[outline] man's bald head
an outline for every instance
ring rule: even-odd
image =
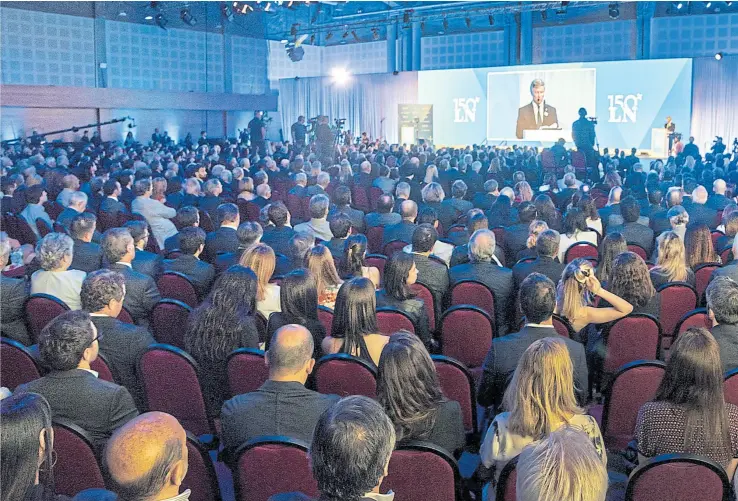
[[[693,203],[701,204],[705,204],[707,200],[708,196],[707,190],[701,185],[693,190],[692,195],[692,199]]]
[[[418,214],[418,207],[416,203],[411,200],[404,200],[400,205],[400,214],[403,219],[411,221],[411,222],[415,220]]]
[[[714,181],[713,186],[713,190],[716,194],[723,195],[725,194],[726,188],[726,183],[723,179],[719,178]]]
[[[121,427],[114,433],[108,442],[105,451],[105,460],[113,491],[119,495],[119,499],[127,501],[146,501],[154,499],[165,499],[176,496],[187,471],[188,460],[185,430],[173,416],[162,412],[150,412],[138,416]]]
[[[314,341],[311,332],[301,325],[289,324],[278,329],[272,336],[266,357],[270,374],[270,379],[287,380],[302,379],[302,375],[306,379],[314,364],[313,356],[314,348]]]

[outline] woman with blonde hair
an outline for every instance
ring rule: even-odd
[[[504,412],[497,415],[487,431],[480,450],[481,462],[486,468],[495,470],[492,483],[486,487],[487,493],[484,499],[495,500],[495,486],[505,465],[531,443],[544,439],[551,433],[565,426],[579,428],[588,435],[602,462],[606,465],[607,458],[601,433],[595,419],[587,414],[577,405],[574,389],[573,366],[569,352],[563,340],[552,337],[536,340],[525,350],[518,364],[511,381],[504,394],[503,403]]]
[[[257,300],[256,309],[268,319],[271,313],[281,311],[280,302],[280,286],[276,284],[270,283],[276,264],[276,259],[275,254],[271,247],[263,243],[259,243],[252,246],[244,252],[240,260],[239,264],[250,268],[257,275]]]
[[[339,288],[343,282],[340,278],[338,273],[331,253],[328,248],[321,244],[312,248],[307,255],[307,269],[315,276],[318,295],[318,301],[319,305],[334,308]]]
[[[631,313],[633,309],[632,305],[620,297],[605,290],[601,285],[590,262],[584,258],[578,258],[567,265],[563,272],[557,288],[557,304],[555,312],[568,319],[577,334],[590,324],[602,324],[619,319]],[[597,296],[613,306],[603,308],[591,307],[593,296]]]
[[[252,177],[245,177],[240,180],[238,185],[239,193],[237,198],[249,201],[253,200],[257,197],[254,192],[254,185]]]
[[[537,257],[536,244],[537,239],[540,234],[541,233],[549,229],[548,224],[544,221],[536,219],[529,224],[529,234],[526,243],[526,248],[518,252],[516,258],[518,260]]]
[[[515,185],[514,190],[516,195],[515,200],[516,203],[531,202],[533,198],[533,193],[532,189],[530,185],[527,181],[520,181]]]
[[[686,266],[685,248],[681,238],[675,232],[669,231],[661,235],[659,239],[658,254],[658,259],[655,267],[650,270],[650,275],[653,285],[657,288],[669,282],[686,282],[694,286],[695,282],[694,272]]]

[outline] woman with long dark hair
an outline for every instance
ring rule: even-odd
[[[326,246],[319,244],[312,248],[307,255],[307,269],[315,276],[319,304],[334,309],[336,297],[340,286],[343,282],[338,275],[332,255]]]
[[[694,270],[698,265],[706,263],[721,263],[720,257],[715,251],[712,241],[712,237],[709,228],[706,224],[695,224],[688,225],[684,240],[686,264]]]
[[[434,364],[428,352],[419,339],[409,332],[401,331],[392,336],[382,352],[378,369],[377,386],[377,400],[383,407],[395,426],[398,440],[425,440],[438,445],[453,454],[459,454],[465,445],[465,434],[461,410],[459,402],[444,399]]]
[[[536,208],[537,214],[537,219],[544,221],[548,226],[548,228],[560,231],[561,229],[561,216],[556,207],[551,197],[547,194],[541,194],[536,197],[533,202]]]
[[[635,433],[638,445],[639,461],[662,454],[677,453],[693,454],[705,457],[722,464],[731,480],[738,464],[738,407],[725,402],[723,390],[723,368],[718,344],[710,332],[703,328],[691,328],[678,336],[671,348],[664,376],[653,400],[643,405],[638,414]]]
[[[600,247],[600,257],[598,266],[595,274],[601,283],[607,284],[610,279],[611,272],[614,259],[620,254],[627,251],[627,242],[621,233],[617,232],[613,232],[608,234],[604,239]]]
[[[380,276],[378,269],[375,267],[369,267],[365,266],[365,260],[367,245],[367,238],[362,234],[348,236],[344,244],[344,255],[341,264],[341,275],[344,280],[356,277],[364,277],[370,279],[376,288],[379,286]]]
[[[282,282],[280,301],[281,307],[281,312],[275,312],[269,317],[267,329],[267,350],[273,333],[284,325],[293,324],[302,325],[310,331],[314,339],[314,358],[320,358],[320,346],[326,334],[325,329],[318,319],[318,296],[315,276],[309,270],[299,269],[291,272],[285,276]]]
[[[374,365],[378,365],[381,353],[390,338],[380,333],[377,325],[375,289],[373,284],[368,278],[356,277],[343,283],[337,295],[331,331],[331,336],[327,336],[322,343],[323,353],[328,354],[341,352],[356,356]]]
[[[55,460],[53,453],[52,413],[49,404],[43,396],[35,393],[19,393],[0,400],[0,418],[2,425],[0,432],[0,447],[2,452],[0,501],[60,501],[70,499],[64,496],[54,494],[54,485],[53,468]]]
[[[660,308],[660,295],[656,293],[650,277],[648,267],[641,257],[634,253],[625,251],[619,254],[613,261],[608,286],[609,291],[632,305],[633,309],[632,313],[640,313],[652,315],[658,319]],[[608,305],[605,300],[602,305]]]
[[[562,264],[565,262],[565,254],[567,249],[574,244],[578,242],[586,242],[591,243],[596,246],[598,245],[597,232],[588,228],[586,220],[586,216],[581,209],[575,207],[568,209],[563,219],[562,231],[560,235],[559,260]]]
[[[429,321],[425,304],[422,299],[418,299],[410,287],[417,281],[417,268],[414,261],[413,255],[403,252],[396,252],[389,260],[385,266],[384,273],[384,288],[376,292],[377,307],[383,307],[387,306],[396,308],[408,314],[413,322],[418,336],[428,348],[432,342],[429,329]]]
[[[185,349],[200,364],[203,391],[209,411],[214,416],[218,414],[224,401],[228,397],[226,372],[225,368],[228,355],[236,349],[244,347],[259,348],[259,335],[254,317],[256,310],[257,278],[252,270],[244,266],[234,265],[227,269],[216,281],[208,297],[190,315],[187,330],[185,334]]]

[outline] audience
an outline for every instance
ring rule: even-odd
[[[273,202],[269,204],[268,212],[269,225],[264,228],[263,234],[261,241],[271,247],[275,253],[286,255],[289,253],[289,241],[295,232],[290,225],[290,214],[286,206],[280,202]]]
[[[170,220],[176,216],[176,211],[157,200],[151,198],[153,191],[151,179],[140,179],[135,182],[134,187],[135,198],[131,203],[131,210],[145,218],[152,230],[153,235],[157,242],[159,248],[163,248],[166,239],[177,233],[177,229]]]
[[[33,273],[31,277],[31,294],[47,294],[56,297],[72,310],[81,310],[80,295],[81,285],[86,275],[84,271],[69,269],[73,261],[73,250],[74,242],[68,235],[61,233],[49,233],[36,245],[36,260],[41,269]]]
[[[622,225],[610,225],[607,230],[608,234],[614,232],[620,233],[625,238],[628,245],[634,244],[643,248],[647,255],[651,255],[653,248],[654,233],[652,229],[645,225],[639,222],[640,214],[640,206],[634,197],[628,196],[623,199],[620,204],[620,209],[621,215],[624,221]]]
[[[168,252],[179,251],[179,236],[182,229],[189,227],[199,227],[200,218],[197,207],[190,205],[179,207],[176,218],[177,224],[181,231],[165,240],[164,250]]]
[[[134,270],[138,272],[156,279],[161,273],[161,264],[163,259],[160,254],[145,250],[147,246],[150,236],[147,223],[143,221],[129,221],[124,226],[130,233],[134,241],[135,251],[135,255],[131,264]]]
[[[324,243],[336,260],[343,260],[346,246],[346,242],[350,235],[352,223],[348,216],[342,213],[337,213],[330,218],[329,225],[333,236],[330,241]]]
[[[626,251],[617,255],[612,264],[612,268],[607,285],[611,293],[632,305],[632,313],[648,314],[658,319],[661,306],[660,296],[656,291],[651,281],[648,268],[642,258],[635,253]],[[607,304],[606,299],[600,302],[602,306]]]
[[[566,212],[563,222],[558,255],[559,262],[563,263],[566,262],[565,255],[567,250],[574,244],[580,242],[587,242],[596,246],[598,242],[598,235],[596,231],[590,230],[588,228],[585,214],[578,208],[571,208]]]
[[[35,222],[39,219],[46,223],[49,228],[52,228],[53,222],[45,210],[44,205],[48,200],[47,193],[43,185],[37,184],[32,186],[28,186],[24,191],[26,205],[19,215],[28,225],[37,238],[42,238]]]
[[[325,242],[330,241],[333,236],[331,232],[327,218],[329,210],[329,200],[327,196],[322,194],[318,194],[310,198],[309,208],[310,220],[307,222],[299,224],[294,227],[294,232],[304,232],[312,236]]]
[[[344,244],[343,258],[341,261],[341,278],[347,280],[356,277],[362,277],[370,279],[376,288],[379,288],[380,278],[379,270],[375,267],[369,267],[365,265],[366,250],[368,243],[366,237],[362,234],[357,234],[349,237]]]
[[[238,207],[231,203],[219,204],[215,210],[215,214],[220,228],[210,233],[206,237],[204,259],[210,263],[214,263],[219,253],[232,253],[236,252],[240,244],[237,231],[240,223],[240,216]]]
[[[560,278],[565,266],[557,261],[557,257],[560,243],[560,235],[556,230],[546,229],[538,234],[534,244],[536,255],[534,260],[525,262],[521,261],[512,267],[515,290],[519,290],[521,284],[526,277],[533,273],[539,273],[547,277],[555,284]]]
[[[6,276],[3,272],[0,276],[0,318],[1,318],[0,329],[3,337],[8,337],[27,346],[32,344],[26,325],[25,302],[29,293],[28,283],[22,278],[14,278]],[[11,249],[11,243],[6,234],[0,232],[0,269],[4,269],[10,257]]]
[[[684,242],[686,263],[688,268],[694,270],[698,265],[708,263],[720,263],[721,259],[715,251],[712,241],[711,233],[707,225],[693,223],[688,226],[685,236]]]
[[[412,242],[414,232],[417,227],[415,221],[418,215],[418,207],[415,201],[411,200],[403,200],[398,197],[399,207],[399,213],[402,219],[399,223],[386,225],[383,237],[383,245],[385,246],[390,242],[398,240],[408,243]],[[401,186],[398,183],[398,191]]]
[[[204,299],[215,279],[215,268],[210,264],[200,260],[200,256],[204,250],[206,238],[206,234],[200,227],[190,227],[182,229],[179,233],[179,247],[180,255],[174,258],[162,260],[162,272],[176,272],[185,276],[193,286],[200,300]]]

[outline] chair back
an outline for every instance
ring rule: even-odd
[[[378,253],[382,252],[382,248],[384,233],[384,226],[373,226],[367,228],[366,232],[368,252],[371,253]]]
[[[691,501],[699,499],[701,501],[728,501],[731,497],[731,484],[722,466],[706,458],[684,454],[663,454],[650,459],[645,462],[633,471],[628,481],[625,497],[625,501]]]
[[[483,283],[478,280],[462,280],[453,285],[451,292],[451,305],[471,305],[481,309],[485,312],[493,319],[495,314],[495,302],[494,293]],[[493,325],[493,331],[496,335],[496,330]]]
[[[404,247],[408,245],[408,243],[404,241],[400,240],[392,240],[385,245],[383,249],[383,254],[388,257],[391,257],[394,253],[402,251]]]
[[[446,237],[452,239],[457,238],[466,234],[466,226],[463,224],[453,224],[446,232]]]
[[[430,332],[435,332],[436,328],[435,309],[435,302],[434,297],[428,286],[420,282],[417,281],[409,287],[416,295],[416,299],[421,299],[424,303],[428,318]]]
[[[267,334],[268,320],[261,312],[257,311],[254,315],[254,319],[255,323],[259,336],[259,342],[267,343]]]
[[[496,240],[496,246],[505,249],[505,237],[506,233],[505,228],[501,226],[497,226],[492,228],[493,233],[495,234]]]
[[[365,212],[371,212],[371,205],[368,196],[367,191],[362,185],[354,184],[351,189],[352,201],[352,205],[356,208]]]
[[[59,233],[61,233],[69,235],[69,232],[66,227],[61,224],[57,222],[53,222],[53,231]],[[47,223],[43,223],[48,227]]]
[[[652,315],[636,313],[626,316],[607,325],[603,332],[603,339],[606,346],[606,353],[603,368],[604,373],[608,375],[615,374],[622,365],[639,360],[654,360],[658,358],[662,331],[658,322]]]
[[[286,197],[286,205],[288,209],[293,220],[305,220],[305,215],[303,214],[301,198],[297,195],[288,193]]]
[[[545,170],[554,170],[555,172],[556,166],[555,161],[555,157],[551,150],[547,148],[542,150],[541,155],[542,168]]]
[[[575,332],[569,321],[566,318],[554,313],[552,318],[552,322],[555,329],[560,336],[566,337],[571,339],[575,336]]]
[[[672,334],[673,334],[671,344],[675,341],[677,337],[691,327],[703,327],[709,330],[712,328],[712,323],[707,312],[707,308],[697,308],[684,315],[675,328]]]
[[[469,434],[476,433],[477,429],[475,393],[475,385],[471,374],[463,364],[449,357],[441,355],[431,355],[436,370],[443,395],[448,399],[458,402],[461,408],[463,421],[465,431]]]
[[[378,269],[380,276],[380,283],[383,283],[384,269],[387,262],[387,256],[382,254],[368,254],[365,258],[365,265],[368,267],[375,267]]]
[[[23,217],[8,212],[5,216],[5,221],[7,228],[6,230],[10,238],[18,240],[21,245],[27,244],[34,245],[37,243],[38,238],[30,226]]]
[[[414,334],[415,334],[415,326],[411,318],[403,311],[397,308],[391,307],[378,307],[376,311],[377,322],[379,330],[382,334],[389,336],[401,330],[405,330]]]
[[[319,493],[317,484],[313,477],[307,456],[308,443],[282,436],[264,436],[252,439],[238,449],[236,466],[233,474],[236,501],[267,501],[273,495],[285,492],[301,492],[311,497],[317,497]]]
[[[642,360],[626,364],[617,371],[605,393],[605,400],[601,425],[603,438],[607,447],[616,450],[624,450],[633,438],[638,412],[643,405],[653,399],[665,372],[665,363],[658,361],[646,361]]]
[[[333,310],[326,306],[320,305],[318,308],[318,319],[324,328],[326,333],[326,337],[331,336],[331,331],[333,319]]]
[[[90,364],[90,368],[98,373],[98,377],[99,379],[114,383],[116,382],[111,368],[109,363],[106,357],[100,350],[96,359]]]
[[[459,474],[458,465],[453,457],[446,451],[430,442],[420,441],[406,441],[398,444],[390,459],[387,476],[382,483],[382,488],[402,494],[402,501],[455,500],[459,489]]]
[[[56,220],[63,211],[65,207],[60,204],[54,200],[49,200],[43,204],[45,210],[49,216],[51,220]]]
[[[249,221],[258,221],[260,214],[260,207],[254,203],[250,201],[243,199],[237,199],[237,205],[239,209],[240,217],[242,222]]]
[[[208,450],[193,433],[187,431],[188,469],[182,483],[182,491],[189,489],[191,490],[189,501],[215,501],[221,499],[220,490],[214,466]]]
[[[199,225],[207,234],[216,230],[215,226],[208,212],[203,210],[199,210],[199,216],[200,220]]]
[[[518,458],[517,455],[505,465],[500,475],[496,489],[496,500],[503,501],[516,501],[517,464]]]
[[[46,325],[58,316],[69,310],[69,307],[60,299],[54,296],[46,294],[32,294],[26,299],[24,307],[27,325],[31,340],[35,345],[41,332]]]
[[[148,410],[165,412],[177,418],[184,428],[198,436],[214,433],[214,427],[207,414],[198,374],[199,370],[197,363],[189,354],[174,346],[162,344],[152,344],[142,355],[139,361],[139,373],[141,378]]]
[[[565,263],[570,263],[574,260],[580,258],[584,258],[595,262],[595,265],[599,260],[599,254],[598,247],[590,242],[580,241],[573,244],[565,251]]]
[[[117,318],[120,321],[129,324],[135,324],[135,323],[130,313],[124,308],[122,308]]]
[[[316,390],[323,394],[334,394],[344,397],[350,395],[362,395],[372,398],[376,398],[376,369],[366,361],[354,356],[343,353],[327,355],[317,361],[314,372]]]
[[[38,217],[35,222],[37,229],[42,239],[48,234],[54,231],[50,225],[44,220]]]
[[[683,316],[697,307],[698,296],[694,287],[687,283],[677,282],[670,282],[658,288],[657,292],[660,294],[660,303],[659,322],[664,333],[672,333]]]
[[[440,327],[442,350],[443,355],[456,359],[466,366],[473,368],[482,366],[485,357],[491,345],[494,334],[494,324],[489,314],[477,307],[469,305],[456,305],[448,309],[441,318]]]
[[[633,243],[628,243],[627,246],[628,251],[636,254],[640,256],[644,261],[648,260],[648,255],[645,249],[641,246],[637,244]]]
[[[97,225],[98,231],[103,232],[111,228],[119,227],[119,219],[117,214],[107,212],[103,211],[99,211],[97,215]]]
[[[157,281],[157,286],[163,298],[174,299],[182,302],[193,308],[197,306],[199,301],[195,287],[183,273],[168,271],[162,274]]]
[[[13,339],[2,337],[0,340],[0,361],[0,385],[14,391],[17,386],[30,382],[41,377],[41,368],[27,347]]]
[[[105,489],[103,476],[93,448],[93,443],[86,431],[70,421],[58,417],[53,419],[54,439],[53,444],[57,459],[54,469],[55,493],[70,496],[74,496],[85,489],[96,488]]]
[[[255,391],[268,379],[269,372],[265,362],[265,352],[261,350],[252,348],[240,348],[233,351],[228,357],[226,362],[227,366],[227,373],[230,395],[234,396]]]
[[[369,190],[369,195],[371,206],[372,211],[377,211],[377,203],[380,196],[385,192],[380,188],[373,186]]]
[[[696,284],[695,288],[699,302],[703,304],[706,289],[710,281],[713,271],[721,267],[721,263],[704,263],[695,267],[694,271]]]
[[[192,307],[180,301],[173,299],[161,299],[154,307],[150,314],[152,333],[157,342],[174,346],[184,349],[184,336],[187,329],[189,315],[192,311]]]
[[[719,230],[712,230],[711,233],[711,239],[713,247],[717,252],[718,250],[718,241],[720,237],[725,236],[725,233]]]

